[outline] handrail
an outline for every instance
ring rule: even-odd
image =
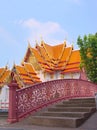
[[[78,97],[94,97],[94,95],[97,91],[97,85],[92,83],[92,82],[87,81],[79,79],[58,79],[60,80],[55,80],[41,83],[25,88],[16,91],[16,92],[14,100],[16,100],[15,102],[14,113],[15,111],[16,120],[14,120],[14,122],[19,120],[19,119],[23,118],[33,112],[37,111],[37,110],[54,103],[60,101],[64,99],[68,99]],[[12,122],[11,118],[9,121]]]

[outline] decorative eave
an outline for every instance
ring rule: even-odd
[[[71,52],[70,58],[67,64],[66,63],[66,67],[63,69],[62,73],[66,73],[69,72],[67,73],[72,72],[78,71],[79,73],[80,69],[80,55],[79,50],[72,50],[72,54]]]
[[[32,64],[37,72],[41,70],[42,69],[43,71],[47,71],[48,70],[52,72],[57,71],[66,71],[64,70],[68,69],[69,64],[73,62],[73,61],[70,60],[73,59],[72,56],[73,51],[76,51],[74,50],[73,49],[73,45],[66,47],[66,41],[64,41],[64,43],[58,45],[52,46],[47,44],[42,40],[40,45],[36,44],[36,48],[31,48],[30,43],[29,45],[24,59],[26,59],[23,61],[27,61]],[[76,61],[74,58],[74,62],[77,62],[79,61]],[[38,70],[37,66],[38,64],[39,68]],[[72,68],[72,67],[73,66],[69,67]],[[57,52],[58,49],[58,54]]]
[[[51,46],[45,43],[42,44],[43,48],[45,49],[46,53],[48,56],[51,62],[56,63],[54,62],[58,63],[61,57],[65,47],[66,47],[66,43],[64,40],[64,43],[57,45]],[[56,53],[56,51],[57,51],[57,52]],[[59,52],[58,53],[58,51],[59,51]]]
[[[42,64],[46,64],[46,63],[42,57],[41,56],[37,49],[31,48],[31,52],[32,54],[35,58],[37,63],[41,70],[42,68],[43,70]]]
[[[42,45],[44,49],[50,60],[50,62],[53,58],[53,51],[52,46],[49,45],[45,43],[42,44]]]
[[[71,70],[67,70],[60,73],[63,74],[75,73],[80,73],[81,72],[80,68],[72,68]]]
[[[36,54],[37,59],[38,59],[38,62],[41,66],[44,71],[46,66],[50,69],[52,68],[52,63],[51,63],[49,58],[44,48],[42,47],[44,46],[40,46],[38,45],[37,44],[36,51],[38,55],[38,57],[37,56],[37,55]],[[40,59],[39,60],[38,58],[40,55]],[[43,44],[43,43],[42,42],[42,44]]]
[[[11,75],[12,81],[14,79],[18,85],[18,88],[22,88],[25,87],[25,86],[21,79],[19,75],[19,72],[18,72],[15,64],[14,63],[12,70],[11,69],[12,77]]]
[[[55,74],[53,73],[55,72],[49,69],[45,69],[44,72],[51,74]]]
[[[24,67],[28,75],[31,79],[34,79],[32,80],[36,83],[37,82],[41,82],[39,77],[37,75],[33,67],[30,63],[26,63],[25,62]]]
[[[36,48],[41,57],[44,61],[44,62],[51,61],[47,53],[46,52],[46,51],[43,46],[41,46],[37,45],[37,48]]]
[[[61,66],[61,68],[59,69],[64,70],[65,69],[68,62],[70,58],[72,50],[72,46],[68,47],[66,47],[63,52],[62,56],[58,64],[58,66]]]
[[[7,68],[5,66],[4,68],[0,68],[0,77],[2,77],[2,76],[5,72]]]
[[[57,65],[60,60],[63,54],[64,50],[66,47],[66,41],[64,41],[64,43],[57,45],[53,46],[53,60],[58,62],[57,63]]]
[[[43,42],[42,42],[41,46],[43,47],[37,46],[38,52],[39,50],[41,55],[48,65],[50,69],[55,70],[56,66],[58,66],[58,62],[59,62],[63,52],[66,46],[66,42],[64,40],[64,43],[58,45],[52,46],[49,45]],[[57,52],[54,51],[59,49],[60,50],[59,52],[60,52],[58,56]],[[52,57],[49,55],[51,55],[48,50],[48,49],[52,51]],[[56,57],[54,57],[55,53],[57,54]]]
[[[9,71],[6,65],[5,68],[0,68],[2,72],[1,71],[0,78],[0,87],[2,87],[7,84],[9,77],[11,73],[10,70]]]

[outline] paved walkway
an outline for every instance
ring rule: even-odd
[[[28,119],[29,121],[31,117],[28,118],[23,120],[23,121],[16,123],[12,124],[8,124],[5,119],[0,119],[0,130],[97,130],[97,112],[93,114],[84,124],[77,128],[60,128],[56,127],[58,128],[54,127],[47,127],[35,126],[31,124],[31,123],[30,121],[28,126]]]

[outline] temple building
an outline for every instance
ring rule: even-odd
[[[66,46],[66,42],[63,43],[58,45],[52,46],[51,46],[47,44],[43,41],[42,40],[40,45],[37,44],[35,48],[32,48],[29,43],[28,48],[23,60],[22,63],[27,62],[27,63],[31,63],[41,80],[42,82],[46,81],[60,79],[65,78],[77,78],[77,80],[80,76],[80,54],[79,50],[74,50],[72,45],[70,46]]]
[[[6,100],[8,103],[8,84],[11,82],[12,78],[12,73],[13,75],[13,76],[18,85],[18,89],[21,88],[31,86],[37,83],[44,82],[52,80],[61,79],[79,79],[81,74],[80,65],[81,57],[80,59],[80,54],[79,50],[74,50],[72,44],[71,46],[67,46],[66,43],[66,41],[60,44],[52,46],[48,44],[43,41],[40,42],[42,43],[36,45],[34,48],[29,44],[25,55],[20,65],[16,65],[14,64],[11,70],[9,69],[7,68],[9,67],[0,68],[0,101],[3,102]],[[5,106],[0,106],[0,110],[3,107]]]

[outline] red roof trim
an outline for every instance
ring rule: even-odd
[[[61,72],[61,74],[69,73],[76,72],[80,72],[81,70],[80,69],[78,70],[79,69],[75,69],[70,71],[65,72]]]
[[[63,70],[66,71],[64,70],[69,70],[76,69],[76,68],[81,69],[79,67],[74,67],[74,68],[70,68]]]
[[[67,65],[79,64],[81,62],[74,62],[72,63],[67,63]]]

